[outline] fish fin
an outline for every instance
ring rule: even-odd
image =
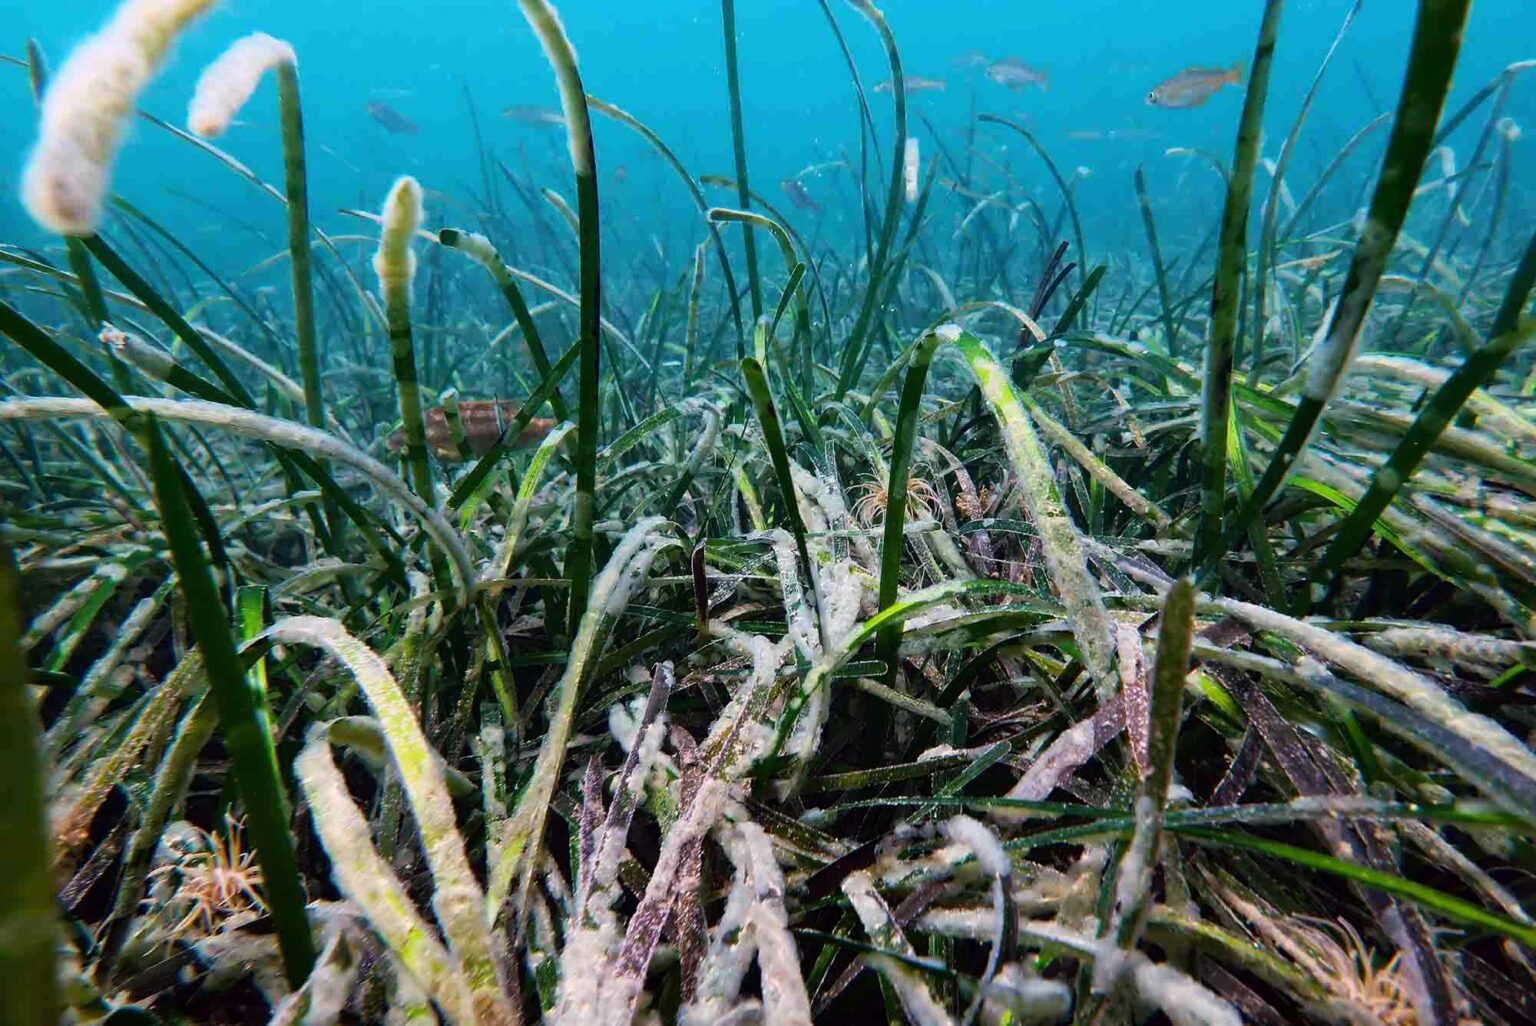
[[[1048,75],[1042,73],[1038,80],[1038,85],[1042,92],[1050,92],[1050,80]]]
[[[1231,66],[1227,74],[1228,81],[1235,85],[1242,84],[1245,70],[1244,62],[1239,61]]]

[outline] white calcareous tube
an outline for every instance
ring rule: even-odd
[[[99,32],[79,44],[54,76],[43,99],[38,139],[22,177],[21,198],[32,218],[43,227],[62,234],[81,236],[93,234],[98,226],[114,159],[137,99],[163,61],[177,35],[194,19],[210,9],[216,0],[125,0]]]
[[[380,244],[372,263],[378,277],[381,297],[388,303],[392,296],[407,295],[416,270],[416,258],[412,248],[412,241],[424,218],[422,188],[414,177],[404,176],[396,180],[388,195],[382,211]]]
[[[916,203],[918,196],[918,183],[920,160],[919,140],[915,137],[908,137],[905,142],[903,173],[906,203]]]
[[[296,65],[296,55],[290,44],[265,33],[257,32],[239,39],[205,69],[197,84],[188,110],[188,128],[193,133],[206,138],[216,137],[224,133],[252,95],[266,72],[280,65]]]

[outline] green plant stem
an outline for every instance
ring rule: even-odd
[[[286,978],[295,989],[307,978],[316,956],[306,916],[303,883],[297,867],[291,835],[290,812],[279,771],[267,710],[257,704],[254,693],[247,683],[231,634],[226,605],[215,587],[193,521],[181,474],[156,422],[151,418],[145,427],[151,472],[163,530],[172,556],[194,636],[204,656],[208,680],[218,708],[221,733],[246,808],[249,831],[262,872],[264,893],[277,931]]]
[[[551,372],[551,363],[531,311],[512,273],[488,239],[480,235],[451,228],[444,228],[438,232],[438,241],[442,245],[459,250],[482,265],[491,276],[507,303],[523,335],[535,367],[543,379],[548,380]],[[558,420],[568,419],[568,412],[556,380],[547,398]]]
[[[899,221],[903,195],[903,164],[907,131],[906,89],[901,59],[895,39],[880,9],[868,0],[849,0],[873,25],[880,37],[890,63],[894,114],[894,146],[886,202],[875,253],[869,264],[868,280],[856,321],[843,352],[835,396],[840,400],[855,384],[859,369],[864,365],[864,352],[883,290],[886,265]]]
[[[121,395],[49,335],[10,306],[0,301],[0,334],[4,334],[44,365],[97,404],[133,434],[142,429],[142,421],[128,405]]]
[[[1165,344],[1170,357],[1178,359],[1178,344],[1173,317],[1165,267],[1158,241],[1155,223],[1146,189],[1144,170],[1139,164],[1134,173],[1134,184],[1156,276],[1164,330]]]
[[[705,274],[704,249],[708,243],[702,243],[696,248],[691,273],[691,282],[685,327],[685,351],[682,387],[684,398],[690,393],[694,376],[696,344],[697,340],[700,306]],[[736,314],[739,320],[739,308]]]
[[[598,188],[595,172],[578,176],[578,194],[582,241],[580,260],[581,325],[579,367],[575,504],[571,521],[571,540],[567,550],[565,572],[570,582],[569,601],[569,630],[574,634],[584,613],[593,565],[593,527],[596,511],[596,453],[598,445],[600,402],[600,286]],[[585,146],[591,151],[591,137],[588,129]]]
[[[1379,115],[1361,128],[1344,144],[1298,202],[1286,222],[1279,230],[1279,236],[1289,238],[1300,223],[1302,217],[1323,192],[1325,187],[1333,178],[1343,164],[1373,132],[1391,119],[1391,113],[1387,112]]]
[[[319,429],[325,428],[324,404],[315,318],[304,129],[298,74],[295,64],[284,62],[276,68],[281,124],[288,220],[288,237],[296,338],[307,420],[310,426]]]
[[[1208,344],[1200,408],[1203,473],[1201,483],[1200,516],[1193,549],[1197,566],[1210,556],[1220,540],[1226,497],[1227,437],[1233,366],[1247,247],[1247,228],[1262,133],[1262,122],[1282,6],[1281,0],[1267,0],[1258,36],[1235,147],[1234,160],[1223,211]]]
[[[1190,828],[1179,830],[1180,835],[1207,845],[1235,848],[1273,857],[1289,863],[1340,877],[1405,899],[1454,921],[1489,930],[1514,939],[1528,947],[1536,947],[1536,927],[1496,914],[1462,899],[1395,874],[1324,854],[1260,837],[1212,829]]]
[[[894,604],[898,593],[901,559],[905,546],[904,533],[910,466],[921,410],[921,401],[928,371],[935,351],[943,339],[934,331],[920,339],[912,356],[904,383],[892,448],[881,555],[878,601],[878,610],[884,610]],[[896,626],[880,634],[877,645],[878,657],[887,664],[886,682],[893,687],[896,670],[896,655],[901,635],[900,627]]]
[[[1366,317],[1406,216],[1430,149],[1458,56],[1471,0],[1420,0],[1412,45],[1390,141],[1363,230],[1323,342],[1311,359],[1305,390],[1262,478],[1236,515],[1228,521],[1220,543],[1202,550],[1197,563],[1201,583],[1213,578],[1217,564],[1279,490],[1309,442],[1319,419],[1351,362]]]
[[[195,328],[141,276],[136,272],[98,235],[80,240],[80,244],[195,353],[213,373],[225,391],[241,406],[254,410],[257,405],[249,392],[199,331]],[[340,494],[322,464],[311,464],[302,470],[325,490],[329,500],[336,503],[335,495]],[[330,547],[331,535],[317,511],[310,508],[310,517],[323,544]],[[298,490],[298,469],[288,465],[287,458],[277,453],[278,462],[283,463],[290,493]],[[117,416],[124,408],[120,398],[115,406],[107,406]],[[86,394],[100,401],[99,393],[82,387]],[[94,374],[86,371],[99,385],[106,386]],[[69,357],[76,367],[83,369],[83,365]],[[70,382],[81,388],[79,381],[72,377]],[[0,322],[0,331],[6,330]]]
[[[591,108],[627,126],[642,136],[662,157],[680,178],[701,214],[706,213],[709,205],[696,181],[670,147],[651,129],[625,110],[588,94],[587,101]],[[708,229],[713,242],[727,292],[727,298],[737,335],[737,360],[745,356],[746,336],[740,306],[739,292],[727,252],[717,226],[710,222]],[[745,185],[738,185],[738,190]]]
[[[1135,826],[1126,852],[1121,858],[1115,892],[1114,913],[1108,932],[1124,952],[1136,949],[1151,905],[1152,870],[1159,860],[1181,716],[1182,697],[1189,666],[1197,595],[1189,578],[1180,578],[1169,587],[1161,614],[1152,692],[1147,720],[1146,768],[1135,810]]]
[[[49,1026],[59,1021],[60,999],[55,980],[55,950],[61,940],[55,909],[54,887],[47,841],[42,764],[36,707],[29,693],[29,673],[20,642],[23,633],[20,576],[9,547],[0,542],[0,758],[5,759],[4,784],[0,790],[0,902],[0,989],[6,996],[3,1020],[21,1026]]]
[[[734,210],[726,208],[713,207],[706,210],[706,219],[712,226],[720,221],[737,222],[748,228],[761,228],[770,232],[779,246],[789,276],[769,327],[768,336],[772,339],[777,326],[792,298],[796,306],[796,334],[803,339],[808,333],[809,308],[804,291],[805,264],[797,260],[792,241],[783,226],[773,218],[747,210]],[[802,366],[802,382],[806,389],[810,387],[808,359]],[[784,378],[789,379],[787,366]],[[753,233],[744,231],[749,236]]]
[[[525,921],[531,911],[527,901],[534,880],[542,873],[545,822],[559,781],[580,702],[616,619],[622,612],[635,586],[644,580],[660,549],[675,543],[662,534],[666,523],[660,516],[638,521],[619,542],[598,580],[578,630],[573,636],[565,671],[550,703],[549,728],[542,741],[529,781],[518,800],[516,810],[503,828],[503,842],[487,869],[487,905],[497,916],[504,914],[507,897],[515,897],[519,921]],[[514,880],[518,881],[516,895],[511,891]]]
[[[734,0],[722,0],[721,5],[727,80],[730,106],[738,204],[744,210],[750,208],[750,192],[748,178],[747,160],[739,82],[739,72]],[[744,233],[743,246],[748,275],[752,314],[754,322],[763,315],[762,293],[754,239],[751,233]]]
[[[81,239],[82,244],[98,262],[115,277],[204,362],[227,392],[243,406],[254,408],[254,400],[228,366],[197,330],[162,297],[146,280],[129,266],[103,238],[96,235]]]
[[[1034,149],[1044,162],[1063,199],[1064,205],[1072,225],[1077,248],[1076,259],[1080,283],[1084,280],[1087,257],[1081,224],[1071,190],[1048,151],[1030,131],[1018,122],[990,114],[983,114],[978,117],[979,122],[999,124],[1014,130]]]
[[[859,171],[857,180],[865,258],[871,258],[873,251],[873,233],[870,222],[871,208],[867,196],[867,182],[871,147],[875,148],[875,173],[879,175],[878,135],[865,89],[852,53],[832,11],[829,0],[817,0],[844,59],[860,110],[860,122]]]
[[[1253,277],[1250,332],[1251,346],[1250,384],[1257,382],[1262,375],[1265,361],[1267,289],[1276,251],[1276,230],[1278,211],[1286,174],[1302,128],[1319,91],[1325,73],[1363,4],[1363,0],[1356,0],[1346,15],[1329,49],[1314,76],[1273,168],[1270,187],[1263,206],[1259,241],[1255,254]]]
[[[427,458],[426,441],[422,405],[416,367],[408,287],[390,289],[386,295],[386,312],[393,372],[396,381],[405,442],[405,457],[413,489],[421,500],[430,506],[435,504],[430,465]]]
[[[545,402],[552,397],[555,383],[567,373],[579,355],[579,344],[573,346],[557,360],[550,372],[534,390],[513,419],[503,430],[500,442],[477,461],[474,467],[458,480],[446,504],[449,510],[459,510],[473,499],[477,502],[491,474]],[[467,515],[461,511],[461,518],[467,522]]]
[[[801,564],[801,573],[808,586],[807,594],[815,596],[814,569],[809,552],[806,527],[800,513],[788,455],[779,418],[768,383],[766,371],[757,358],[749,357],[740,363],[748,391],[758,415],[759,423],[781,493],[786,519],[789,523]]]
[[[1536,283],[1536,234],[1532,235],[1493,324],[1489,341],[1468,357],[1423,406],[1386,462],[1373,476],[1367,491],[1339,527],[1323,557],[1314,570],[1301,605],[1309,608],[1322,604],[1338,586],[1342,565],[1356,554],[1372,532],[1377,519],[1416,472],[1423,459],[1475,391],[1489,383],[1508,357],[1536,331],[1536,325],[1520,326],[1520,316]]]
[[[596,455],[600,425],[601,272],[598,186],[589,111],[575,53],[553,8],[544,0],[519,0],[520,7],[542,44],[559,87],[568,136],[568,144],[577,186],[579,238],[579,370],[576,457],[576,484],[564,570],[569,583],[567,630],[574,637],[585,611],[591,582],[593,530],[596,508]]]
[[[1074,321],[1084,310],[1095,293],[1107,272],[1107,265],[1101,263],[1095,266],[1089,273],[1065,308],[1047,337],[1058,338],[1070,330]]]

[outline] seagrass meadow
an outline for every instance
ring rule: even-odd
[[[477,18],[527,42],[542,91],[505,112],[534,143],[506,146],[474,80],[456,99],[470,129],[452,143],[400,100],[369,102],[367,128],[413,159],[375,168],[377,151],[327,142],[311,87],[328,66],[275,16],[223,39],[174,118],[151,87],[176,50],[227,24],[211,0],[100,3],[57,55],[23,38],[0,42],[0,108],[28,134],[0,250],[0,1024],[810,1023],[1503,1026],[1536,1020],[1536,187],[1518,145],[1536,68],[1535,30],[1490,76],[1467,72],[1470,0],[1400,0],[1403,31],[1364,68],[1352,49],[1362,2],[1327,4],[1325,39],[1304,41],[1284,0],[1253,0],[1238,70],[1193,69],[1132,102],[1175,107],[1191,79],[1220,93],[1162,116],[1217,131],[1219,145],[1169,135],[1151,154],[1090,178],[1018,99],[1047,96],[1045,72],[999,59],[943,101],[894,1],[820,0],[775,5],[775,16],[832,47],[827,97],[847,131],[816,164],[767,189],[784,124],[759,118],[744,82],[774,76],[773,53],[737,25],[750,0],[683,4],[714,42],[718,163],[626,95],[595,95],[582,75],[613,47],[541,0],[479,5]],[[164,216],[155,178],[125,170],[140,146],[207,183],[177,200],[214,230]],[[1369,109],[1348,123],[1328,98],[1352,67]]]

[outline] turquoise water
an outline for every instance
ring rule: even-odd
[[[962,160],[971,110],[1020,119],[1035,131],[1064,171],[1088,173],[1074,186],[1092,252],[1142,246],[1131,174],[1142,163],[1169,250],[1192,246],[1207,230],[1221,187],[1207,163],[1165,153],[1171,147],[1202,148],[1229,161],[1242,92],[1229,87],[1193,111],[1156,109],[1144,103],[1149,88],[1185,67],[1249,62],[1261,3],[1185,0],[1067,0],[1018,2],[895,0],[884,7],[910,74],[944,79],[945,90],[912,95],[913,131],[933,156],[933,132]],[[561,131],[500,118],[509,105],[558,106],[552,76],[515,4],[501,0],[358,4],[245,0],[227,3],[192,29],[144,99],[143,109],[179,123],[200,68],[236,36],[259,28],[291,41],[301,58],[316,221],[334,234],[367,228],[337,213],[343,207],[376,208],[394,175],[414,173],[429,191],[429,217],[463,222],[481,188],[470,103],[478,113],[486,150],[533,183],[571,193]],[[655,0],[641,3],[566,3],[560,6],[589,91],[629,110],[663,135],[695,174],[732,173],[719,7],[701,0]],[[809,166],[858,155],[858,114],[848,71],[819,3],[742,0],[737,13],[748,152],[754,187],[784,209],[792,207],[777,183]],[[241,267],[276,250],[281,215],[211,160],[142,122],[121,157],[116,191],[182,235],[200,253]],[[1367,1],[1327,75],[1292,164],[1293,191],[1301,192],[1349,135],[1396,100],[1415,6],[1405,0]],[[702,236],[696,213],[670,171],[631,132],[598,118],[597,141],[607,231],[619,252],[661,245],[674,266]],[[1290,3],[1284,15],[1268,112],[1265,156],[1274,157],[1313,75],[1350,5],[1339,0]],[[1481,0],[1475,6],[1448,111],[1455,108],[1511,62],[1536,56],[1536,23],[1527,0]],[[110,11],[108,0],[0,0],[7,52],[20,56],[25,38],[36,38],[54,64]],[[34,129],[24,70],[0,65],[0,192],[0,237],[43,243],[14,200],[21,163]],[[281,181],[274,88],[268,83],[221,145],[270,182]],[[1008,165],[1021,185],[1054,206],[1055,190],[1040,162],[1010,132],[983,126],[976,148]],[[1017,58],[1050,74],[1051,88],[1012,92],[952,63],[967,50]],[[858,224],[849,175],[829,172],[805,178],[808,191],[828,208],[822,236],[835,244]],[[877,38],[849,5],[830,0],[868,89],[889,75]],[[1387,134],[1381,131],[1323,197],[1321,211],[1340,219],[1352,212]],[[1515,146],[1510,214],[1529,218],[1535,158],[1530,141]],[[1505,112],[1522,126],[1536,127],[1535,70],[1515,81]],[[392,134],[368,116],[369,101],[383,102],[420,127],[417,134]],[[1485,119],[1479,112],[1450,140],[1460,162],[1471,152]],[[870,95],[888,161],[890,96]]]

